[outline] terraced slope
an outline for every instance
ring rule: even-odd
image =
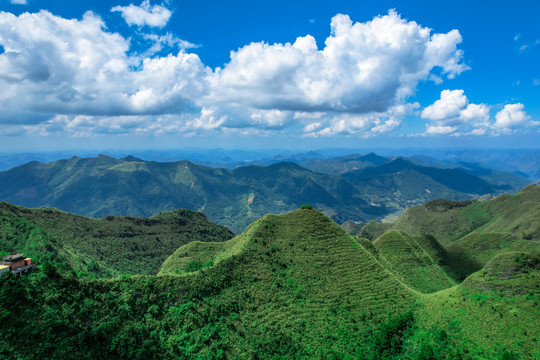
[[[31,351],[35,355],[63,358],[66,353],[83,358],[97,358],[101,356],[133,358],[193,358],[254,358],[287,359],[308,358],[323,359],[357,355],[362,358],[387,351],[386,334],[404,331],[413,319],[407,315],[390,331],[381,325],[395,317],[399,319],[411,309],[419,294],[403,284],[354,238],[346,234],[341,227],[316,210],[302,209],[283,215],[268,215],[252,224],[245,233],[223,244],[189,244],[179,249],[165,264],[158,277],[135,277],[101,281],[68,277],[52,272],[24,278],[17,284],[11,278],[0,287],[0,296],[8,312],[0,314],[7,321],[0,322],[0,355],[25,357],[29,355],[29,342],[48,345],[50,337],[57,340],[47,348],[39,346]],[[31,292],[41,289],[31,298],[16,303],[8,299],[17,286]],[[27,326],[20,318],[32,317],[37,327],[32,337],[16,335]],[[203,263],[211,261],[207,267],[187,267],[195,261]],[[3,326],[8,322],[18,328],[17,332]],[[372,344],[374,337],[382,340]],[[399,352],[399,340],[394,351]],[[51,303],[51,294],[56,292]]]
[[[467,349],[467,356],[471,358],[510,359],[540,359],[540,321],[538,315],[538,310],[540,299],[540,257],[538,253],[525,253],[517,252],[499,255],[492,260],[481,270],[468,277],[461,285],[425,297],[419,310],[417,317],[421,326],[429,328],[435,326],[439,328],[447,329],[447,334],[460,332],[461,336],[455,338],[457,348]]]
[[[88,272],[100,276],[106,276],[126,274],[156,274],[164,260],[180,246],[191,241],[226,241],[235,235],[226,227],[209,222],[204,214],[186,210],[180,210],[162,213],[150,218],[117,217],[109,216],[103,219],[92,219],[63,212],[52,208],[30,209],[16,206],[6,203],[0,203],[0,252],[7,253],[20,250],[30,256],[39,256],[46,251],[62,255],[67,265],[74,270]]]
[[[249,267],[238,271],[246,271],[244,276],[257,278],[256,282],[273,283],[276,291],[284,287],[296,287],[304,293],[306,298],[315,299],[321,305],[328,301],[334,302],[336,297],[356,306],[363,304],[365,311],[374,306],[400,306],[402,299],[410,298],[414,291],[410,290],[388,272],[364,246],[345,233],[343,229],[315,209],[300,209],[284,215],[268,215],[255,222],[242,234],[227,242],[216,244],[191,243],[180,248],[164,263],[159,275],[174,274],[179,270],[190,272],[189,263],[196,262],[205,263],[212,262],[213,266],[201,271],[212,271],[214,267],[233,258],[249,260]],[[381,300],[377,305],[370,302],[374,299]]]
[[[158,276],[125,276],[112,279],[98,279],[63,270],[61,257],[50,262],[46,257],[34,273],[20,278],[11,276],[0,278],[0,358],[43,358],[76,359],[118,358],[141,359],[351,359],[537,359],[540,333],[536,316],[540,299],[539,258],[533,253],[512,253],[499,256],[488,263],[484,269],[471,275],[462,284],[425,295],[412,287],[432,292],[427,283],[430,279],[444,287],[444,275],[437,263],[445,260],[445,253],[430,236],[411,236],[399,231],[391,231],[372,244],[368,239],[348,236],[343,229],[321,213],[312,209],[300,209],[284,215],[268,215],[253,223],[243,234],[224,242],[194,242],[182,246],[165,261]],[[38,231],[18,218],[9,231]],[[35,251],[39,251],[42,238],[37,238]]]
[[[401,280],[413,288],[423,293],[430,293],[451,287],[456,285],[456,280],[452,277],[453,273],[448,267],[448,255],[446,251],[433,237],[425,235],[421,236],[412,236],[402,231],[392,230],[387,232],[375,240],[373,244],[378,253],[382,263],[396,275]]]

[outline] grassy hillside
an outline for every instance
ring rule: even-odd
[[[0,300],[6,304],[1,323],[0,354],[7,356],[44,356],[59,358],[97,358],[101,356],[135,358],[272,358],[276,359],[319,358],[341,358],[347,354],[363,358],[371,353],[383,355],[389,345],[387,336],[404,332],[413,319],[405,315],[414,305],[417,294],[402,283],[387,270],[362,245],[324,215],[315,210],[303,209],[282,216],[269,215],[257,221],[243,234],[225,244],[215,244],[208,247],[201,243],[186,245],[171,257],[189,257],[187,262],[168,259],[158,277],[136,277],[103,281],[80,279],[52,272],[35,274],[23,278],[18,282],[12,278],[5,280],[0,290]],[[8,299],[16,288],[30,292],[40,288],[36,295],[17,302]],[[186,272],[186,264],[212,259],[212,264],[199,269],[191,268]],[[31,317],[33,329],[22,321]],[[44,344],[29,350],[30,338],[33,344]],[[18,334],[22,329],[30,331],[22,336]],[[393,351],[400,353],[397,345]]]
[[[540,300],[540,258],[538,253],[507,253],[496,257],[482,270],[472,275],[459,285],[424,298],[418,313],[419,324],[426,327],[436,326],[447,329],[448,333],[457,332],[462,334],[462,338],[455,338],[459,347],[467,350],[469,358],[536,359],[540,357],[540,322],[537,318]]]
[[[191,241],[224,241],[232,238],[233,234],[228,228],[208,222],[203,214],[187,210],[177,210],[173,212],[165,212],[150,218],[113,217],[109,216],[103,219],[92,219],[63,212],[52,208],[30,209],[19,207],[6,203],[0,203],[0,251],[7,253],[21,251],[30,256],[40,256],[45,250],[62,255],[67,265],[74,270],[87,272],[102,276],[126,274],[156,274],[164,260],[178,247]]]
[[[504,253],[520,251],[525,252],[532,252],[540,250],[540,245],[539,241],[524,240],[515,235],[507,233],[481,233],[473,232],[458,240],[448,245],[447,249],[451,256],[453,263],[459,263],[459,270],[465,276],[481,269],[492,259],[498,255]]]
[[[446,254],[429,236],[410,236],[402,232],[391,231],[373,243],[364,238],[354,238],[317,210],[305,208],[283,215],[268,215],[256,221],[243,234],[224,242],[193,242],[182,246],[165,261],[158,276],[124,276],[113,279],[95,279],[68,272],[46,260],[31,274],[20,278],[11,276],[0,279],[0,357],[28,359],[35,358],[86,359],[107,358],[153,359],[449,359],[537,359],[539,330],[535,322],[540,294],[538,256],[521,252],[497,257],[456,287],[442,272]],[[433,292],[429,278],[440,287],[452,286],[432,294],[424,294],[412,287]]]
[[[441,290],[456,285],[456,280],[451,277],[452,273],[449,269],[442,268],[448,266],[448,255],[445,249],[432,237],[427,235],[419,236],[412,236],[402,231],[390,230],[375,240],[373,244],[378,253],[382,263],[404,282],[413,288],[423,293],[429,293]]]
[[[504,194],[487,201],[467,201],[459,202],[439,199],[429,202],[424,205],[410,208],[399,218],[391,224],[370,223],[365,231],[359,231],[360,235],[375,240],[370,234],[378,236],[385,231],[391,229],[402,230],[414,235],[431,234],[443,245],[447,245],[471,233],[499,233],[526,240],[540,241],[540,187],[536,185],[530,185],[515,194],[511,195]]]

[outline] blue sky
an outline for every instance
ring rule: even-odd
[[[456,1],[452,2],[400,1],[359,2],[353,1],[282,1],[264,2],[242,1],[118,1],[0,0],[0,107],[0,151],[53,150],[75,148],[178,148],[188,146],[253,148],[392,147],[538,147],[540,131],[540,34],[538,1]]]

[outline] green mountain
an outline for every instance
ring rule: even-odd
[[[348,181],[334,176],[317,174],[291,163],[280,163],[266,167],[254,166],[241,167],[234,170],[208,168],[185,161],[170,163],[147,162],[131,157],[117,159],[102,155],[95,158],[61,160],[45,164],[34,162],[0,173],[0,199],[23,206],[31,207],[52,206],[66,211],[96,218],[108,215],[150,216],[166,210],[185,208],[204,212],[211,220],[228,226],[234,231],[241,232],[253,221],[268,213],[283,213],[296,208],[305,203],[312,203],[336,220],[351,218],[376,218],[388,212],[385,207],[372,208],[362,197],[361,191]]]
[[[124,276],[112,279],[96,279],[85,274],[64,271],[62,255],[52,260],[45,258],[33,273],[22,277],[8,276],[0,279],[0,358],[38,358],[87,359],[104,358],[159,359],[444,359],[536,359],[540,354],[538,343],[540,332],[534,322],[538,311],[540,264],[537,240],[525,240],[537,244],[529,251],[495,252],[484,267],[460,283],[456,274],[456,256],[430,236],[413,236],[401,231],[391,230],[373,241],[349,235],[320,211],[306,207],[283,215],[267,215],[251,224],[243,233],[228,241],[210,242],[194,241],[181,246],[164,261],[157,276]],[[35,236],[30,232],[19,238],[19,244],[33,245]],[[61,245],[61,241],[48,234],[51,243]],[[524,197],[515,199],[517,210]]]
[[[457,330],[462,336],[455,339],[455,347],[466,350],[466,354],[460,358],[481,359],[536,359],[540,357],[540,348],[538,344],[540,333],[538,318],[538,308],[540,301],[540,255],[538,249],[533,253],[516,252],[500,254],[494,258],[481,270],[474,273],[457,286],[424,297],[420,302],[417,314],[418,327],[436,327],[444,330],[447,335]],[[488,352],[484,352],[480,349],[492,349]]]
[[[370,167],[360,170],[348,172],[344,177],[358,179],[370,179],[387,176],[406,171],[421,174],[449,188],[462,193],[480,194],[493,193],[497,191],[496,187],[489,184],[485,181],[474,176],[457,169],[441,169],[416,165],[402,158],[398,158],[394,160],[376,167]]]
[[[373,243],[381,262],[406,284],[423,293],[430,293],[454,286],[456,282],[455,276],[450,269],[446,268],[450,263],[449,259],[449,255],[443,247],[431,236],[425,235],[413,236],[401,231],[391,230],[378,237]]]
[[[319,173],[328,174],[339,175],[353,171],[370,167],[373,167],[388,163],[391,159],[379,156],[373,153],[370,153],[365,155],[355,154],[344,156],[328,159],[309,159],[299,162],[300,165],[306,168]]]
[[[530,185],[513,195],[504,194],[487,201],[454,201],[439,199],[406,210],[404,214],[392,223],[383,224],[374,222],[367,224],[358,234],[373,240],[389,229],[402,230],[414,235],[431,234],[443,245],[447,245],[469,234],[488,233],[499,233],[505,236],[509,235],[511,239],[518,239],[539,241],[540,235],[540,187],[536,185]]]
[[[208,222],[204,214],[186,210],[179,210],[161,213],[151,218],[140,218],[108,216],[103,219],[92,219],[63,212],[52,208],[30,209],[19,207],[6,203],[0,203],[0,255],[6,255],[13,252],[24,252],[27,256],[36,257],[38,263],[50,258],[62,258],[64,265],[72,270],[87,272],[99,276],[106,276],[128,274],[156,274],[164,260],[180,246],[192,241],[225,241],[235,236],[228,228]]]
[[[401,158],[382,157],[372,153],[365,155],[356,154],[327,159],[310,159],[298,162],[300,165],[313,171],[326,174],[362,177],[378,176],[408,170],[412,170],[425,175],[455,190],[477,193],[476,189],[471,190],[459,187],[471,181],[477,185],[485,186],[489,183],[492,193],[499,193],[503,191],[517,191],[528,185],[532,181],[525,176],[521,176],[515,173],[493,170],[474,163],[469,163],[462,161],[455,163],[442,162],[438,159],[423,157]],[[468,178],[465,174],[470,175]]]
[[[479,178],[457,170],[438,169],[418,166],[400,159],[391,162],[373,154],[360,157],[349,157],[372,167],[338,176],[317,173],[292,163],[278,163],[268,166],[246,166],[231,170],[205,167],[185,161],[164,163],[143,160],[130,156],[120,159],[103,155],[93,158],[74,158],[46,163],[33,162],[0,173],[0,200],[28,207],[53,207],[72,213],[97,218],[109,215],[128,216],[152,216],[164,211],[182,208],[204,212],[210,220],[227,226],[237,233],[241,232],[252,222],[269,213],[282,214],[309,202],[339,224],[348,220],[365,221],[379,219],[408,207],[441,197],[456,200],[470,199],[474,195],[499,192],[496,188]]]

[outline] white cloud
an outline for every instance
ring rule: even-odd
[[[459,117],[461,111],[468,103],[468,99],[464,94],[464,90],[443,90],[441,93],[440,100],[435,101],[435,103],[426,107],[422,112],[421,116],[422,118],[436,121],[439,120],[445,120],[451,118]]]
[[[297,111],[331,111],[357,113],[384,112],[413,94],[419,81],[429,79],[432,71],[437,67],[450,78],[469,68],[461,62],[463,53],[455,47],[462,41],[457,29],[445,34],[432,34],[430,29],[402,19],[397,13],[390,11],[388,15],[377,17],[367,23],[353,23],[348,15],[336,15],[331,22],[331,35],[326,39],[324,48],[319,50],[313,37],[309,35],[297,38],[294,43],[276,44],[252,43],[231,53],[231,61],[216,72],[209,101],[229,103],[233,102],[259,109],[275,109]]]
[[[505,105],[503,109],[498,112],[495,117],[496,121],[493,127],[497,132],[504,133],[508,133],[515,129],[523,128],[532,125],[536,125],[540,122],[535,122],[529,121],[531,116],[528,116],[524,110],[524,105],[520,103],[510,104]]]
[[[120,12],[122,16],[128,25],[146,26],[162,28],[167,24],[172,14],[171,11],[162,5],[155,5],[151,6],[149,0],[145,0],[138,6],[131,4],[128,6],[116,6],[111,9],[112,12]]]
[[[101,18],[90,12],[86,13],[81,20],[61,18],[45,11],[33,14],[25,13],[18,16],[0,11],[0,43],[6,51],[0,55],[0,85],[3,90],[0,94],[0,104],[3,110],[0,114],[0,122],[41,122],[57,114],[70,114],[94,116],[116,116],[176,113],[193,108],[193,101],[207,91],[208,78],[213,73],[202,64],[197,55],[182,51],[163,57],[148,57],[128,56],[129,41],[118,34],[107,32]]]
[[[267,134],[272,131],[294,130],[309,136],[356,135],[367,136],[392,131],[419,105],[406,102],[414,92],[419,81],[442,81],[442,77],[454,77],[469,68],[462,62],[463,53],[456,48],[462,38],[457,30],[435,35],[430,29],[403,19],[393,11],[364,23],[355,23],[346,15],[336,15],[331,22],[331,33],[320,50],[311,35],[297,38],[294,43],[277,44],[253,43],[232,52],[230,62],[214,71],[204,66],[197,55],[184,51],[196,46],[171,34],[134,34],[146,40],[149,49],[138,54],[132,52],[130,40],[108,30],[100,17],[88,11],[81,19],[65,19],[45,11],[33,14],[25,13],[18,16],[0,11],[0,43],[6,51],[0,55],[0,107],[0,123],[21,124],[27,131],[44,134],[63,130],[74,135],[116,133],[197,133],[208,131]],[[162,5],[151,5],[148,0],[138,6],[115,7],[130,25],[163,27],[170,18],[170,11]],[[473,121],[488,109],[485,105],[470,104],[458,110],[461,121]],[[159,55],[172,48],[180,50],[165,56]],[[455,126],[451,124],[434,124],[438,126]]]
[[[469,100],[464,94],[464,90],[443,90],[439,100],[428,106],[421,112],[421,118],[430,120],[431,123],[426,124],[426,133],[439,135],[448,134],[460,135],[467,134],[479,135],[485,133],[485,128],[489,127],[489,109],[487,105],[483,104],[469,104]]]
[[[326,122],[320,121],[311,123],[304,127],[304,137],[313,137],[343,135],[361,135],[365,137],[375,136],[375,135],[388,132],[400,125],[404,117],[413,113],[414,110],[420,106],[417,102],[412,104],[407,104],[397,105],[389,109],[385,112],[377,113],[374,112],[365,114],[335,113],[325,118]]]
[[[25,5],[27,4],[27,0],[10,0],[11,4]]]
[[[426,133],[430,135],[445,135],[453,133],[457,130],[457,127],[453,126],[441,125],[434,125],[428,124],[426,127]]]

